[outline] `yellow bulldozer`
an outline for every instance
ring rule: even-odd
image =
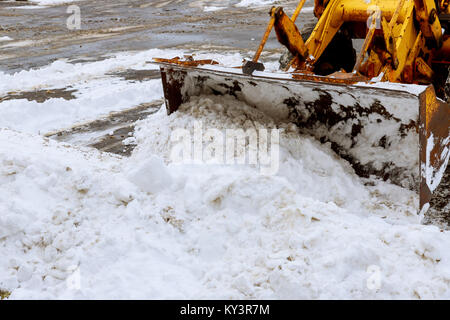
[[[296,26],[296,20],[306,0],[301,0],[292,16],[287,16],[282,7],[271,7],[268,27],[253,58],[237,68],[221,66],[212,60],[174,59],[154,59],[160,66],[167,111],[172,113],[192,96],[206,94],[229,95],[261,110],[278,121],[294,122],[305,133],[312,135],[322,142],[329,142],[336,153],[351,163],[356,173],[364,178],[373,175],[418,192],[420,209],[423,214],[428,208],[431,197],[444,175],[450,156],[450,0],[315,0],[314,14],[318,21],[309,34],[302,34]],[[257,61],[273,28],[279,42],[288,49],[281,59],[282,70],[278,72],[266,72],[263,64]],[[354,49],[355,38],[362,44],[358,50]]]

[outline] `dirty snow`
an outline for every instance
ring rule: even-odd
[[[354,85],[361,86],[366,86],[383,89],[389,89],[401,91],[408,92],[412,94],[419,95],[425,91],[427,87],[426,85],[408,84],[397,83],[389,82],[384,82],[378,81],[374,77],[374,82],[367,83],[365,82],[358,82]]]
[[[58,5],[65,4],[69,4],[72,2],[78,2],[81,0],[28,0],[28,2],[30,2],[45,6]]]
[[[66,100],[62,98],[53,98],[40,103],[23,99],[8,100],[0,102],[1,115],[0,120],[0,127],[6,127],[32,133],[44,133],[68,127],[77,122],[92,120],[102,115],[136,106],[140,103],[162,98],[162,88],[160,80],[152,80],[148,82],[131,82],[110,74],[125,71],[129,69],[158,69],[157,65],[146,63],[154,57],[171,58],[178,56],[183,56],[184,52],[177,50],[163,50],[155,49],[138,53],[123,53],[101,61],[86,63],[71,63],[65,60],[58,60],[47,66],[39,69],[25,70],[12,74],[0,72],[0,95],[21,91],[26,92],[48,89],[66,88],[68,90],[77,90],[74,94],[78,99]],[[222,55],[211,53],[200,53],[195,56],[199,59],[210,57],[224,64],[233,65],[239,65],[243,57],[239,54]]]
[[[74,100],[52,99],[39,103],[23,99],[2,101],[0,108],[0,289],[12,292],[10,299],[122,298],[173,299],[305,298],[414,299],[450,298],[450,234],[436,227],[421,225],[415,193],[374,179],[360,179],[346,162],[335,155],[328,145],[319,143],[311,137],[299,134],[296,125],[278,123],[247,105],[230,98],[210,96],[195,98],[168,117],[164,108],[138,123],[135,135],[137,147],[129,159],[42,138],[37,132],[63,127],[70,123],[162,97],[159,81],[131,82],[107,74],[121,70],[155,68],[143,62],[154,56],[171,57],[183,52],[158,50],[141,53],[128,53],[97,62],[72,64],[67,61],[58,61],[44,68],[20,72],[13,75],[0,74],[0,94],[13,91],[68,87],[78,89]],[[170,161],[172,131],[182,128],[191,131],[198,120],[206,127],[221,130],[237,128],[280,128],[280,169],[276,175],[260,175],[258,168],[252,166],[175,164]],[[213,56],[229,64],[240,63],[242,55]]]
[[[278,1],[268,0],[251,0],[229,1],[205,0],[194,1],[190,6],[198,7],[202,8],[204,12],[208,12],[217,11],[229,8],[230,6],[241,7],[266,7],[271,5],[275,5]]]
[[[314,11],[314,7],[304,7],[301,9],[301,13],[312,13]]]
[[[234,6],[239,7],[247,7],[264,6],[269,6],[275,3],[277,1],[269,0],[243,0],[241,1]]]

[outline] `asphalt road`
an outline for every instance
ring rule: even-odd
[[[219,47],[224,49],[255,49],[268,21],[268,7],[256,8],[235,7],[237,0],[228,1],[160,0],[153,1],[139,0],[111,0],[78,1],[71,3],[80,7],[81,30],[70,30],[67,26],[67,20],[71,14],[67,12],[69,4],[51,7],[30,9],[31,4],[26,2],[13,2],[0,0],[0,37],[8,36],[15,41],[0,42],[0,71],[12,72],[46,65],[59,58],[67,58],[80,61],[100,59],[104,56],[119,51],[142,50],[153,48],[180,47],[192,48],[207,47]],[[307,11],[298,18],[298,27],[312,22],[314,18],[311,11]],[[297,1],[280,1],[288,13],[294,11]],[[269,51],[280,47],[273,33],[266,46]],[[226,9],[215,11],[205,11],[204,8],[227,5]],[[308,0],[304,7],[313,7],[313,0]]]

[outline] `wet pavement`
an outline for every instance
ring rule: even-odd
[[[163,104],[163,100],[156,100],[149,103],[143,103],[135,107],[126,109],[118,112],[112,112],[107,116],[81,124],[77,124],[70,128],[45,134],[45,136],[63,142],[68,142],[80,145],[93,147],[101,151],[108,152],[124,156],[129,156],[136,145],[133,141],[124,144],[124,140],[133,136],[134,129],[136,121],[144,119],[149,115],[158,111]]]
[[[240,1],[204,1],[184,0],[160,1],[130,0],[110,0],[78,1],[71,4],[80,6],[81,22],[81,30],[68,30],[66,21],[71,14],[66,12],[69,4],[43,8],[29,9],[31,3],[0,1],[0,37],[7,36],[15,40],[0,43],[0,70],[10,72],[43,66],[59,58],[67,58],[75,62],[99,60],[115,52],[156,48],[181,47],[185,48],[218,47],[225,49],[255,49],[269,20],[267,7],[259,8],[244,8],[232,6]],[[298,18],[299,28],[313,20],[312,12],[307,11]],[[266,49],[280,49],[273,33],[267,44]],[[298,1],[281,1],[283,5],[289,13],[294,9]],[[227,9],[205,12],[203,7],[222,6],[228,3]],[[313,0],[308,0],[304,7],[313,6]]]
[[[29,91],[11,92],[4,96],[0,96],[0,102],[17,99],[25,99],[29,101],[35,101],[41,103],[49,99],[56,98],[62,98],[68,100],[75,99],[75,96],[72,94],[77,91],[69,88],[61,88],[57,89],[39,90],[33,91]]]

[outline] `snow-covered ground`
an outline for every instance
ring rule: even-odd
[[[281,3],[280,1],[272,0],[197,0],[190,3],[191,6],[203,8],[205,12],[206,11],[215,11],[227,8],[231,6],[242,7],[265,7]],[[35,5],[16,7],[22,9],[43,8],[47,6],[61,5],[66,4],[68,5],[72,3],[82,3],[83,0],[28,0],[29,3],[33,3]],[[183,0],[159,0],[155,1],[148,1],[151,2],[155,2],[154,6],[163,7],[171,4],[174,2],[180,3],[181,2],[188,2]],[[13,2],[14,0],[10,1]]]
[[[217,11],[228,8],[231,6],[238,7],[247,7],[252,8],[265,7],[269,7],[273,5],[280,4],[280,1],[268,0],[230,0],[221,1],[219,0],[200,0],[193,2],[192,6],[201,7],[206,12]]]
[[[236,4],[236,6],[240,7],[244,7],[261,6],[268,6],[273,4],[277,1],[269,0],[243,0]]]
[[[28,2],[30,2],[45,6],[56,5],[65,4],[69,4],[72,2],[81,1],[79,0],[28,0]]]
[[[78,99],[68,101],[61,98],[48,100],[42,103],[20,99],[4,101],[0,103],[1,108],[0,127],[7,127],[27,132],[42,133],[64,128],[80,121],[92,120],[103,114],[132,107],[143,102],[148,102],[162,97],[161,80],[152,80],[148,82],[131,82],[110,74],[132,69],[136,70],[145,69],[157,69],[157,66],[147,63],[154,57],[160,57],[171,58],[175,56],[183,56],[183,52],[178,50],[161,50],[155,49],[138,53],[124,53],[105,60],[89,63],[71,63],[61,60],[56,61],[48,66],[35,70],[26,70],[13,74],[0,73],[0,95],[4,95],[10,92],[65,88],[69,90],[77,90],[74,94]],[[197,54],[197,58],[211,57],[226,64],[239,65],[242,59],[241,54],[231,54],[226,56],[212,53]]]
[[[74,2],[80,2],[84,0],[28,0],[25,3],[32,3],[29,5],[24,5],[13,7],[16,9],[38,9],[45,8],[50,6],[61,5],[65,4],[69,5]],[[6,1],[11,2],[16,2],[17,4],[17,1],[13,0]],[[24,3],[23,1],[22,4],[24,4]]]
[[[137,146],[130,158],[101,153],[97,150],[57,142],[41,137],[44,133],[162,97],[160,80],[132,82],[111,74],[129,69],[148,69],[156,66],[144,63],[154,57],[182,56],[183,52],[172,50],[152,50],[139,53],[124,53],[101,61],[73,64],[67,61],[57,61],[42,69],[19,72],[13,75],[0,74],[0,95],[20,90],[27,91],[61,88],[75,89],[76,100],[50,99],[42,103],[21,99],[0,101],[0,290],[11,292],[11,299],[34,298],[172,298],[176,299],[195,298],[285,298],[380,298],[450,298],[450,234],[436,227],[421,225],[417,214],[417,201],[414,192],[376,180],[363,180],[357,176],[347,162],[337,157],[328,145],[322,145],[310,137],[298,134],[295,125],[280,125],[241,102],[228,98],[209,96],[195,98],[168,117],[164,108],[138,123],[134,138]],[[198,120],[206,127],[220,130],[240,128],[280,128],[279,169],[277,175],[262,175],[256,166],[196,165],[171,162],[172,133],[182,128],[191,131]],[[211,57],[227,64],[241,64],[241,54],[210,54],[201,54],[196,58]],[[274,62],[266,64],[269,70],[277,68]]]

